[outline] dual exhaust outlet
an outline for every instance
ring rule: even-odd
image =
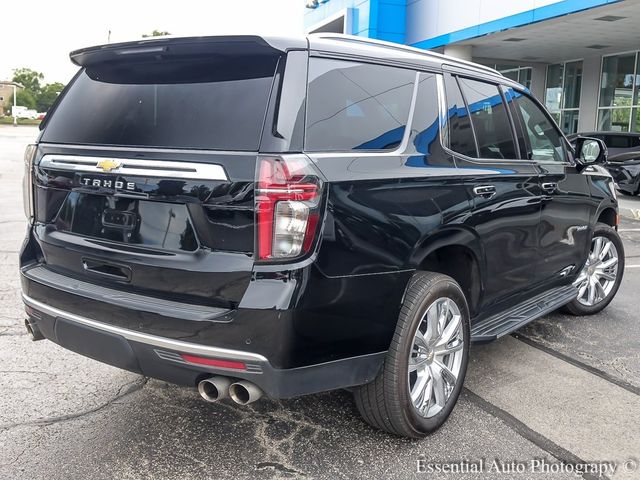
[[[229,378],[218,376],[214,376],[201,380],[198,384],[198,390],[202,398],[209,402],[214,402],[229,397],[236,403],[242,405],[247,405],[259,399],[263,394],[260,388],[250,382],[244,380],[233,382]]]
[[[261,398],[263,394],[262,390],[251,382],[241,380],[233,382],[228,378],[220,376],[214,376],[201,380],[198,384],[198,390],[203,399],[209,402],[214,402],[229,397],[236,403],[242,405],[247,405]],[[25,327],[30,337],[34,342],[46,338],[42,334],[36,323],[26,319],[25,322]]]

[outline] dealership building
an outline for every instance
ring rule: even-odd
[[[528,87],[547,106],[566,133],[597,130],[640,131],[640,57],[640,1],[635,0],[323,0],[306,0],[305,29],[308,33],[323,32],[343,33],[404,44],[423,49],[428,49],[491,66],[504,74]]]

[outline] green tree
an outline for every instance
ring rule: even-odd
[[[18,89],[16,96],[16,102],[18,106],[24,106],[30,109],[36,109],[36,100],[34,96],[30,90],[26,89]]]
[[[155,29],[150,33],[152,34],[143,34],[142,37],[145,38],[162,36],[171,35],[171,33],[167,31],[163,31],[155,30]]]
[[[36,103],[38,112],[45,112],[49,110],[57,97],[64,88],[65,86],[64,84],[57,82],[45,85],[41,88],[40,92],[36,98]]]
[[[32,93],[35,97],[39,92],[41,88],[41,82],[44,78],[44,75],[41,73],[28,68],[20,68],[14,70],[14,75],[12,81],[20,84]]]

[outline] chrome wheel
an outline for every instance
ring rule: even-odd
[[[433,417],[443,409],[457,383],[462,365],[464,342],[464,332],[461,312],[457,304],[449,298],[439,298],[428,307],[419,324],[414,335],[409,361],[408,378],[410,397],[414,407],[421,416],[427,418]]]
[[[577,301],[581,304],[590,307],[596,305],[606,299],[613,289],[615,285],[618,272],[618,252],[614,243],[608,238],[601,236],[593,237],[589,256],[583,268],[574,284],[578,289]]]

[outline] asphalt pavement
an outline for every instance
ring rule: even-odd
[[[586,318],[553,313],[527,326],[517,333],[487,345],[473,346],[465,389],[449,420],[440,431],[421,441],[400,439],[369,428],[358,416],[349,393],[341,391],[283,401],[261,400],[244,408],[225,401],[210,405],[202,401],[194,389],[179,387],[125,372],[69,352],[48,341],[32,342],[24,331],[17,256],[26,227],[22,210],[21,184],[23,147],[37,136],[37,128],[0,126],[0,349],[0,479],[117,479],[348,478],[498,478],[573,479],[578,477],[567,465],[590,463],[608,478],[640,478],[640,327],[638,322],[640,275],[640,221],[623,218],[620,230],[625,246],[627,264],[623,284],[614,302],[602,313]],[[640,209],[640,199],[624,198],[628,202]],[[598,471],[579,476],[597,479]],[[444,473],[445,467],[466,473]]]

